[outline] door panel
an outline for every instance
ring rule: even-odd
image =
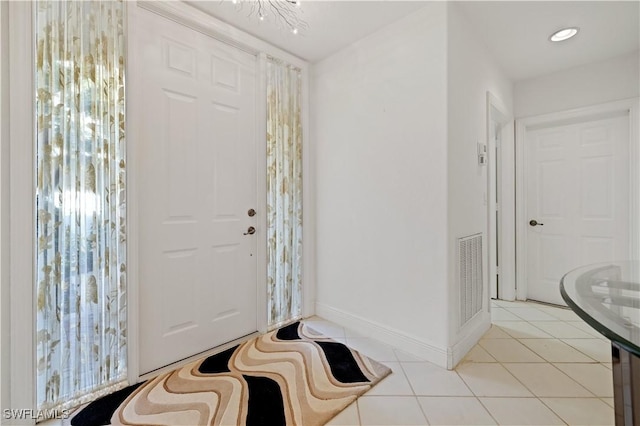
[[[140,11],[140,19],[136,20],[137,48],[142,56],[133,74],[145,104],[137,144],[139,162],[140,266],[140,372],[145,373],[256,331],[256,235],[243,235],[249,226],[256,226],[256,217],[248,217],[247,210],[256,206],[255,104],[255,57],[147,11]]]
[[[629,212],[628,115],[536,129],[527,131],[526,149],[527,169],[527,221],[534,219],[543,225],[527,226],[527,298],[536,300],[564,305],[559,290],[559,281],[564,274],[574,268],[591,263],[628,259],[630,255],[628,232],[629,226]]]

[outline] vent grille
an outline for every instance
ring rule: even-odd
[[[476,314],[482,309],[483,280],[482,267],[482,234],[476,234],[458,239],[458,254],[460,297],[460,322],[461,326],[467,323]]]

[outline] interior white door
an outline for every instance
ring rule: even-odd
[[[139,135],[131,143],[136,144],[139,205],[139,342],[140,372],[145,373],[256,331],[257,327],[256,282],[256,234],[248,234],[248,227],[256,225],[256,216],[250,217],[247,210],[256,207],[256,154],[255,145],[256,61],[255,57],[184,26],[141,9],[136,24],[136,48],[140,55],[136,60],[133,86],[138,85],[135,94],[144,105],[136,125]]]
[[[565,273],[579,266],[599,262],[628,259],[630,255],[629,230],[629,150],[628,115],[596,119],[583,122],[527,130],[525,145],[526,171],[526,201],[527,222],[534,220],[539,224],[527,223],[527,298],[550,303],[565,305],[559,290],[560,279]]]

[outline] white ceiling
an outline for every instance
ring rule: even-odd
[[[310,62],[316,62],[412,12],[426,5],[420,1],[317,1],[302,0],[300,10],[302,19],[308,24],[308,28],[295,35],[284,28],[275,24],[269,16],[262,23],[255,15],[249,16],[251,8],[246,5],[240,10],[230,1],[211,0],[207,1],[186,1],[191,5],[280,48]]]
[[[500,2],[468,1],[469,2],[456,2],[468,19],[473,29],[484,42],[496,61],[500,64],[508,77],[514,80],[519,80],[546,74],[584,64],[600,61],[635,51],[640,48],[640,1],[504,1]],[[560,43],[552,43],[547,39],[554,31],[569,26],[576,26],[580,28],[578,35],[571,39]]]
[[[640,1],[461,1],[455,3],[467,18],[472,29],[484,43],[510,79],[519,80],[546,74],[584,64],[603,60],[638,50],[640,46]],[[301,18],[308,23],[308,28],[296,36],[268,19],[261,23],[255,15],[249,16],[249,7],[240,10],[229,1],[210,0],[206,1],[187,1],[193,6],[310,62],[316,62],[388,24],[424,6],[425,1],[318,1],[302,0]],[[547,39],[552,32],[567,26],[578,26],[581,30],[576,38],[554,45]]]

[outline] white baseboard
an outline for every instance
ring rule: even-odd
[[[483,311],[478,316],[472,324],[468,324],[466,328],[461,331],[464,333],[462,338],[451,348],[450,355],[448,362],[448,368],[453,369],[476,344],[491,326],[491,318],[490,313]]]
[[[451,358],[447,348],[437,346],[419,339],[400,331],[364,318],[318,302],[316,302],[316,315],[359,333],[375,339],[423,359],[445,368],[450,368],[447,363]]]

